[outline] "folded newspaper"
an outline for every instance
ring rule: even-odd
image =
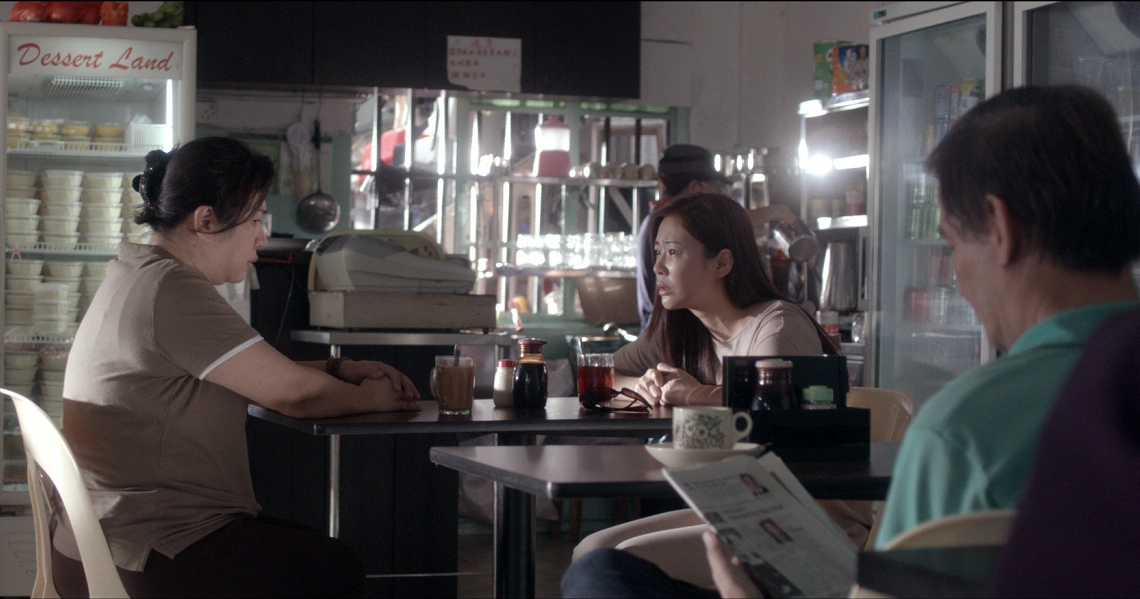
[[[778,456],[768,453],[759,458],[740,456],[702,467],[687,469],[664,469],[664,475],[688,504],[709,524],[713,526],[721,539],[741,561],[757,585],[770,597],[841,597],[847,595],[856,578],[857,548],[813,499]]]

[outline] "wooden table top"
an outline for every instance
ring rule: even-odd
[[[256,405],[249,405],[248,412],[251,416],[314,435],[328,435],[436,433],[491,433],[504,432],[601,436],[633,432],[644,432],[648,436],[671,432],[672,408],[659,407],[648,413],[607,413],[581,410],[576,397],[550,398],[544,410],[520,410],[495,408],[491,399],[475,399],[471,415],[457,416],[440,414],[436,401],[422,401],[423,410],[419,412],[370,413],[336,418],[314,420],[293,418]]]
[[[553,498],[625,496],[675,496],[674,490],[661,473],[662,465],[641,445],[593,445],[587,446],[550,445],[546,446],[498,446],[432,447],[430,457],[434,463],[495,481],[532,494]],[[895,443],[872,443],[870,461],[788,462],[788,466],[808,491],[818,499],[878,500],[885,499],[899,444]]]

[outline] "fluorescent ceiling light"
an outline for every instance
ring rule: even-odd
[[[831,171],[833,167],[832,160],[826,156],[820,155],[814,155],[806,162],[806,169],[808,173],[815,175],[824,175]]]
[[[866,153],[862,155],[858,155],[834,159],[832,166],[835,170],[843,170],[861,168],[866,168],[869,163],[869,157]]]

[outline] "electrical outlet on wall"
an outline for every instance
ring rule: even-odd
[[[212,102],[196,102],[196,120],[199,122],[209,122],[217,117],[217,112],[215,104]]]

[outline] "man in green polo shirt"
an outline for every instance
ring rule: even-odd
[[[894,536],[924,522],[951,515],[993,509],[1016,508],[1025,487],[1045,419],[1090,334],[1107,318],[1136,307],[1138,296],[1128,265],[1140,254],[1140,191],[1113,110],[1099,94],[1085,88],[1065,86],[1012,89],[978,105],[957,122],[926,162],[941,184],[942,231],[951,249],[960,292],[974,308],[992,345],[1005,355],[959,377],[929,399],[910,426],[899,453],[877,542],[880,549]]]

